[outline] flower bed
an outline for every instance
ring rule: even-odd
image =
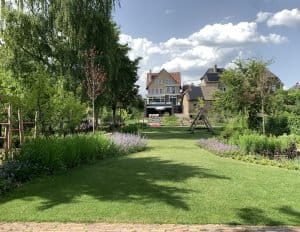
[[[110,141],[111,140],[113,144],[115,144],[119,150],[120,151],[125,154],[135,152],[140,151],[145,149],[147,145],[147,142],[145,138],[138,135],[132,134],[117,133],[113,133],[110,137]]]
[[[202,148],[203,148],[217,155],[224,157],[226,157],[243,161],[257,164],[266,165],[276,166],[281,168],[285,168],[295,170],[299,170],[300,168],[299,161],[288,159],[269,159],[268,156],[264,156],[256,154],[248,154],[244,153],[244,151],[237,146],[224,143],[220,141],[215,138],[211,138],[209,139],[201,139],[198,141],[198,145]]]
[[[239,152],[239,148],[236,146],[223,143],[218,140],[214,138],[209,138],[211,139],[200,139],[198,142],[199,145],[203,148],[219,155],[229,155],[236,154]]]
[[[102,134],[91,135],[75,135],[64,137],[39,138],[25,143],[22,147],[20,152],[13,161],[7,161],[0,168],[0,195],[21,184],[37,176],[51,174],[58,170],[69,169],[79,165],[88,163],[111,156],[122,155],[143,150],[147,145],[146,139],[138,135],[115,133],[110,136],[106,136]]]

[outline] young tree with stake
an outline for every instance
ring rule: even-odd
[[[106,74],[101,66],[97,60],[99,56],[99,52],[94,48],[89,50],[86,53],[86,62],[85,66],[86,80],[85,78],[87,93],[88,97],[90,98],[92,102],[93,122],[93,133],[95,133],[95,101],[99,95],[100,96],[104,91],[104,84],[106,80]]]

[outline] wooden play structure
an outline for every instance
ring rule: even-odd
[[[24,125],[30,125],[34,126],[34,128],[33,137],[36,138],[37,132],[37,111],[35,114],[35,118],[34,122],[25,122],[23,121],[22,112],[19,108],[17,111],[17,114],[18,128],[13,128],[13,122],[14,120],[12,108],[11,104],[10,103],[6,109],[5,108],[4,114],[5,114],[7,118],[7,122],[0,122],[0,129],[1,127],[0,134],[0,139],[4,139],[4,143],[3,146],[5,155],[6,155],[11,151],[12,147],[12,142],[13,132],[18,132],[19,136],[19,144],[21,145],[23,144],[25,140],[24,133]],[[4,127],[4,133],[1,132]]]
[[[206,104],[202,107],[201,107],[199,111],[193,121],[189,129],[193,134],[194,132],[194,131],[198,124],[199,125],[204,124],[208,130],[209,132],[214,133],[213,127],[211,125],[207,117],[208,109],[209,109],[209,105]]]

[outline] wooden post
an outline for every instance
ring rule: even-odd
[[[21,146],[24,142],[24,128],[22,114],[21,110],[18,109],[18,113],[19,129],[19,138],[20,144]]]
[[[4,131],[5,129],[4,134],[4,138],[5,136],[4,141],[4,145],[5,155],[7,155],[9,150],[8,149],[8,128],[6,124]]]
[[[35,140],[37,136],[37,125],[38,115],[38,111],[35,112],[34,127],[34,133],[33,136]]]
[[[12,108],[11,104],[9,104],[8,109],[8,119],[7,134],[7,147],[8,151],[10,151],[12,147]]]

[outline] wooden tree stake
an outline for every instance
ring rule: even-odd
[[[20,144],[21,146],[24,142],[24,128],[22,114],[21,110],[18,110],[18,114],[19,128],[19,136]]]
[[[35,140],[37,136],[37,125],[38,115],[38,111],[35,112],[34,127],[34,133],[33,136]]]

